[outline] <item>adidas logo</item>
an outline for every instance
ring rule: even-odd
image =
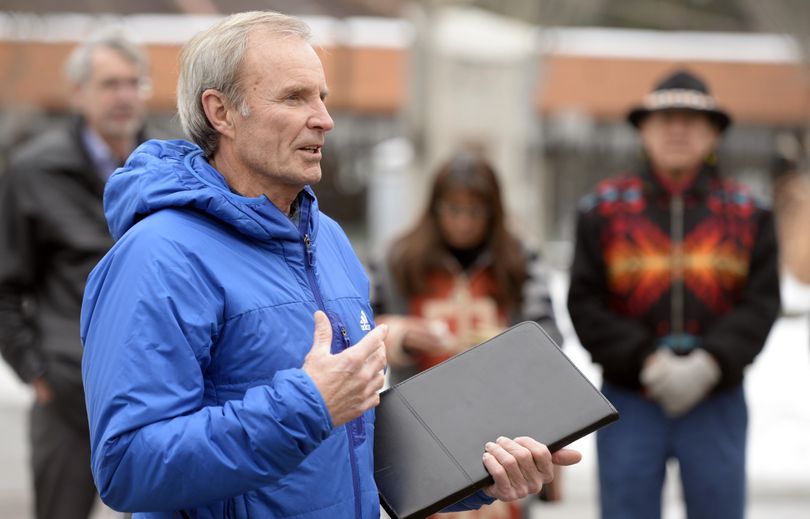
[[[361,330],[366,331],[370,331],[371,329],[371,325],[369,320],[367,316],[364,311],[361,310],[360,316],[360,320],[359,321]]]

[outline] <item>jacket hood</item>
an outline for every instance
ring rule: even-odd
[[[207,162],[199,146],[184,140],[150,140],[139,146],[128,159],[125,165],[114,173],[106,185],[104,196],[104,207],[110,231],[115,240],[120,239],[126,231],[146,216],[166,208],[184,208],[198,211],[235,228],[238,232],[262,241],[281,238],[298,239],[300,235],[293,222],[264,195],[255,198],[245,197],[231,191],[223,176]],[[317,222],[317,201],[308,185],[299,196],[302,230],[314,235]]]

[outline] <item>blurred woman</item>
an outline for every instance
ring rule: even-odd
[[[414,227],[393,244],[383,264],[377,269],[374,295],[376,322],[390,325],[386,344],[392,384],[399,382],[495,335],[510,325],[527,320],[535,320],[559,345],[561,337],[555,324],[545,269],[537,253],[529,250],[525,242],[509,232],[497,177],[491,165],[481,156],[469,151],[460,151],[440,168],[434,180],[426,209]],[[519,505],[500,502],[476,512],[465,512],[464,518],[520,518]]]

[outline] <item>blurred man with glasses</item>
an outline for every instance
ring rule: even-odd
[[[112,245],[103,210],[102,197],[106,181],[143,139],[144,102],[148,91],[147,62],[143,51],[116,29],[105,29],[76,47],[69,57],[65,68],[75,115],[68,124],[37,136],[14,152],[0,181],[0,351],[19,377],[34,389],[35,399],[30,418],[31,459],[34,482],[36,518],[79,519],[89,517],[96,495],[90,468],[90,444],[81,378],[80,307],[87,274]]]

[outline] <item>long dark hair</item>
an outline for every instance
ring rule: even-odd
[[[458,153],[440,167],[434,179],[427,207],[415,226],[395,243],[389,256],[389,266],[394,280],[403,294],[409,297],[424,293],[426,275],[430,270],[443,268],[448,252],[448,247],[441,235],[438,222],[438,206],[447,193],[460,190],[470,192],[486,205],[489,219],[485,242],[486,248],[492,255],[492,269],[497,288],[495,299],[501,305],[511,310],[519,307],[522,301],[522,287],[527,277],[524,252],[520,241],[507,230],[500,188],[494,169],[480,154],[465,150]]]

